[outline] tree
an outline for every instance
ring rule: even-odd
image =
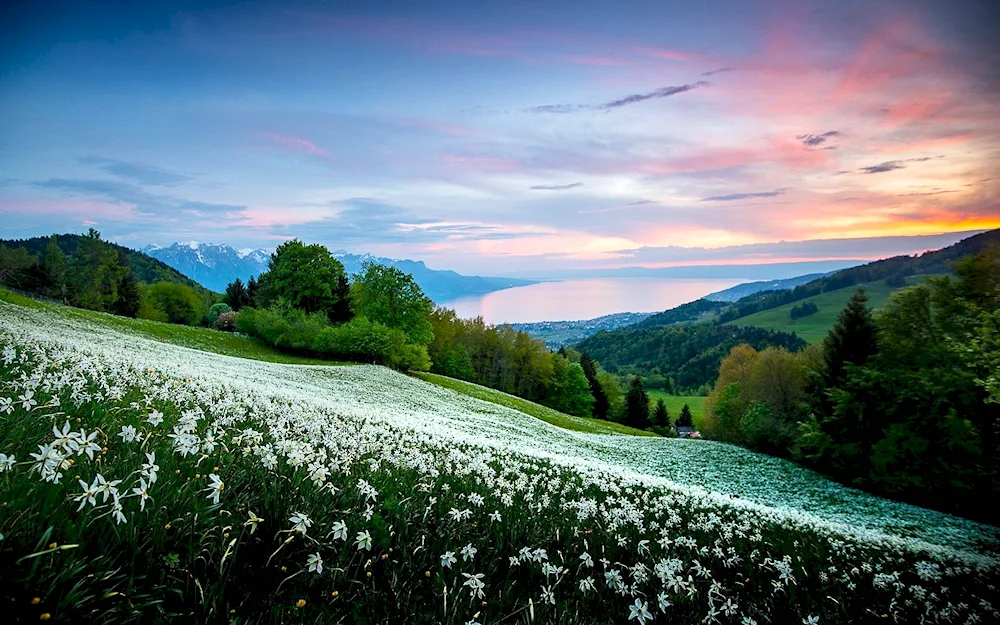
[[[658,398],[650,419],[653,426],[666,428],[670,426],[669,413],[663,398]]]
[[[403,272],[397,268],[370,262],[366,262],[351,287],[351,296],[354,312],[367,318],[373,322],[400,329],[405,333],[409,342],[421,345],[428,345],[434,340],[433,327],[430,321],[433,305],[410,275]]]
[[[224,302],[233,310],[238,311],[249,302],[248,293],[241,280],[238,276],[234,281],[228,284],[223,298]]]
[[[350,285],[346,275],[339,275],[334,290],[336,302],[333,306],[329,316],[332,323],[344,323],[348,322],[353,318],[354,314],[351,308],[350,291]]]
[[[251,276],[248,281],[246,287],[246,297],[245,304],[251,306],[257,307],[261,305],[258,300],[259,290],[259,283],[257,277]]]
[[[582,368],[578,363],[573,363],[560,354],[554,354],[553,359],[553,367],[554,371],[547,404],[552,407],[565,413],[588,418],[592,413],[593,397],[590,392],[590,388]]]
[[[112,306],[112,312],[119,315],[133,318],[137,316],[141,306],[141,289],[140,284],[135,274],[129,266],[123,250],[118,250],[119,281],[116,288],[117,298]]]
[[[55,235],[51,235],[44,251],[43,264],[48,284],[48,294],[64,302],[67,300],[68,294],[66,280],[67,263],[65,254],[59,246]]]
[[[642,379],[638,376],[634,376],[632,380],[629,390],[626,397],[626,410],[624,423],[632,427],[639,429],[645,429],[649,427],[649,398],[643,387]]]
[[[679,427],[693,427],[693,417],[689,406],[686,402],[682,408],[680,415],[676,421],[675,425]]]
[[[849,300],[838,318],[837,322],[824,341],[824,378],[828,387],[836,387],[845,379],[847,365],[864,366],[878,351],[878,328],[867,304],[868,299],[863,289],[859,288]]]
[[[99,232],[92,228],[79,239],[77,250],[74,255],[70,280],[74,305],[93,310],[110,311],[118,298],[117,288],[123,268],[115,251],[104,243]]]
[[[587,379],[591,393],[594,397],[593,412],[594,417],[607,420],[610,407],[608,398],[597,377],[597,366],[590,356],[585,352],[580,354],[579,361]]]
[[[161,314],[167,322],[186,325],[194,325],[198,323],[200,317],[199,312],[201,301],[196,292],[188,286],[174,283],[160,282],[147,287],[144,296],[154,310]]]
[[[331,255],[327,248],[319,244],[307,245],[296,239],[284,243],[275,250],[269,262],[269,270],[259,277],[260,304],[264,307],[276,304],[280,300],[287,301],[290,306],[308,313],[322,312],[332,319],[339,300],[335,291],[339,278],[344,275],[343,265]]]

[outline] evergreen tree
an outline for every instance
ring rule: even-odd
[[[661,398],[656,401],[655,407],[651,416],[651,422],[653,426],[662,427],[666,428],[670,426],[669,416],[669,412],[665,404],[664,400]]]
[[[593,417],[607,420],[610,406],[608,398],[597,377],[597,368],[594,362],[586,352],[583,352],[580,357],[580,364],[585,374],[592,394],[594,398],[593,411]]]
[[[878,352],[877,338],[878,328],[870,310],[867,305],[868,299],[863,289],[859,289],[852,296],[839,316],[837,322],[824,341],[823,345],[824,367],[823,377],[827,387],[837,387],[845,380],[847,365],[863,366]]]
[[[645,429],[649,427],[649,398],[643,387],[642,381],[639,376],[635,376],[632,381],[626,399],[625,424],[638,429]]]
[[[133,318],[137,316],[141,305],[141,291],[139,282],[135,274],[130,267],[123,251],[119,250],[117,262],[119,277],[116,288],[117,297],[110,311],[119,315]]]
[[[47,289],[47,294],[64,302],[67,298],[66,273],[67,264],[65,255],[57,242],[56,236],[52,234],[44,251],[43,260],[44,271],[46,275]]]
[[[259,282],[256,276],[251,276],[246,285],[246,298],[243,304],[248,306],[259,307],[260,305],[258,301]]]
[[[678,427],[693,427],[693,419],[691,411],[688,404],[685,403],[682,408],[680,415],[677,420],[675,424]]]
[[[350,293],[350,285],[346,275],[342,274],[337,277],[337,282],[334,288],[334,294],[336,298],[336,302],[332,307],[329,316],[330,321],[334,323],[344,323],[348,322],[354,317],[354,313],[351,308]]]
[[[248,302],[248,293],[241,280],[238,276],[234,281],[228,284],[223,298],[224,302],[233,310],[238,311]]]

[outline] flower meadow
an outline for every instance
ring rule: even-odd
[[[375,366],[330,367],[274,364],[188,350],[42,309],[0,304],[0,608],[16,622],[357,623],[761,623],[999,623],[1000,530],[852,491],[784,462],[715,443],[567,432],[509,408],[487,403]]]

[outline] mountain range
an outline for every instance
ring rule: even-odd
[[[225,244],[194,242],[177,242],[165,247],[150,245],[142,248],[142,252],[159,260],[213,291],[223,292],[228,284],[238,277],[244,281],[267,270],[270,253],[263,249],[238,249]],[[436,270],[428,268],[423,261],[377,257],[370,254],[355,254],[339,251],[332,254],[344,264],[347,274],[359,273],[364,263],[369,261],[395,267],[406,273],[410,274],[428,297],[439,304],[459,297],[480,295],[507,288],[535,284],[532,280],[498,277],[466,276],[450,270]]]

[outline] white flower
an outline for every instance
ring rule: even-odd
[[[306,534],[308,529],[312,524],[311,519],[306,515],[297,511],[288,519],[293,525],[292,531],[303,534]]]
[[[500,522],[501,520],[501,514],[497,511],[493,511],[495,512],[489,514],[489,517],[491,521],[496,522]]]
[[[147,416],[147,422],[151,425],[155,427],[161,424],[164,419],[164,414],[156,410],[154,410]]]
[[[146,453],[147,462],[142,465],[140,472],[145,475],[151,485],[157,481],[157,472],[159,471],[159,467],[155,462],[155,452],[153,453]]]
[[[468,579],[462,585],[470,587],[470,597],[482,599],[485,595],[483,589],[485,585],[482,581],[484,574],[480,573],[480,574],[471,575],[467,573],[463,573],[463,576]]]
[[[648,605],[637,598],[634,604],[629,606],[630,611],[629,620],[633,620],[638,619],[640,624],[641,625],[645,624],[647,620],[652,620],[652,615],[648,610]]]
[[[474,547],[470,543],[461,549],[461,554],[464,562],[465,561],[473,560],[478,550]]]
[[[209,475],[210,483],[206,490],[210,491],[207,498],[212,500],[214,504],[218,504],[221,493],[224,488],[224,483],[217,474],[213,473]]]
[[[372,538],[369,532],[367,530],[360,532],[356,535],[355,543],[358,550],[366,550],[370,551],[372,544]]]
[[[556,601],[553,588],[551,586],[547,586],[543,588],[541,595],[541,599],[542,603],[548,603],[554,605],[556,604]]]
[[[25,390],[23,394],[18,397],[18,401],[21,402],[23,410],[30,411],[37,405],[37,401],[33,397],[33,391],[29,390]]]
[[[96,497],[100,492],[100,485],[96,479],[92,483],[89,487],[83,480],[79,480],[79,483],[84,492],[74,498],[74,501],[79,501],[80,505],[78,506],[77,511],[82,510],[88,502],[93,506],[97,506]]]
[[[661,611],[665,613],[667,608],[673,604],[669,601],[666,593],[660,593],[657,598],[658,602],[658,606]]]
[[[441,565],[446,568],[450,568],[452,564],[456,564],[457,560],[453,551],[446,551],[441,557]]]
[[[106,503],[109,497],[110,497],[117,501],[119,497],[119,494],[117,486],[121,483],[121,480],[115,480],[108,482],[101,473],[96,475],[95,479],[99,486],[99,492],[102,493],[102,503]]]
[[[148,494],[148,490],[149,486],[144,479],[139,479],[139,487],[133,487],[133,494],[140,497],[140,510],[144,510],[146,500],[150,498]]]
[[[13,410],[13,399],[6,397],[0,397],[0,412],[3,412],[7,414],[12,414]]]
[[[249,511],[248,520],[244,522],[243,526],[249,526],[251,535],[256,531],[258,524],[264,520],[263,518],[257,517],[253,511]]]
[[[130,443],[136,440],[137,436],[137,431],[134,426],[128,425],[130,426],[123,426],[120,433],[117,435],[126,443]]]
[[[308,556],[307,561],[307,570],[310,572],[314,572],[320,575],[323,571],[323,561],[319,553],[315,553]]]
[[[97,431],[87,434],[81,429],[78,445],[77,456],[86,454],[90,460],[93,460],[95,452],[99,452],[103,448],[95,442],[97,435]]]
[[[818,625],[819,621],[819,617],[810,615],[802,621],[803,625]]]
[[[4,472],[11,469],[15,463],[15,456],[13,455],[8,456],[8,455],[0,453],[0,473]]]
[[[590,567],[594,567],[594,562],[592,558],[589,553],[585,552],[579,556],[579,558],[584,566]]]
[[[335,540],[339,539],[343,541],[347,540],[349,535],[348,533],[348,529],[345,522],[343,520],[332,523],[332,533]]]
[[[584,593],[590,592],[595,590],[595,583],[592,577],[588,577],[580,580],[579,585],[580,591]]]
[[[123,513],[123,509],[119,500],[116,498],[113,504],[112,509],[113,518],[114,518],[117,524],[127,523],[127,520]]]

